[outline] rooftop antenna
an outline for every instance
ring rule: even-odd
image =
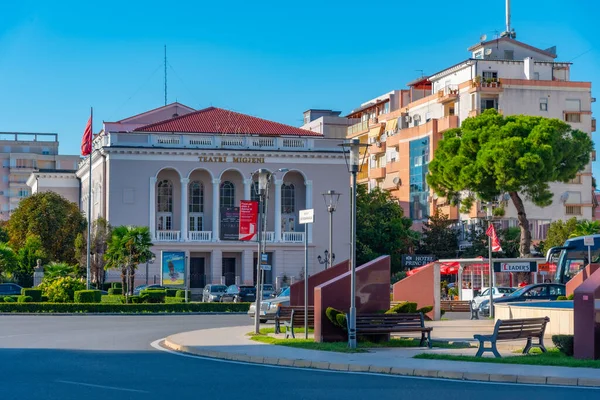
[[[419,70],[414,70],[421,73],[421,78],[424,77],[424,70],[418,69]]]
[[[506,32],[509,33],[511,32],[510,23],[511,16],[510,11],[510,0],[506,0]]]
[[[166,107],[167,103],[167,49],[165,44],[164,46],[164,104]]]

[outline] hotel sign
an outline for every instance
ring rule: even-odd
[[[403,254],[401,260],[401,265],[406,268],[407,267],[419,267],[435,261],[438,258],[434,255],[415,255]]]
[[[199,161],[206,163],[257,163],[261,164],[265,163],[264,157],[254,157],[232,156],[199,156]]]

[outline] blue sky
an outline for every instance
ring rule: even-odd
[[[386,1],[371,2],[306,0],[301,2],[264,1],[192,2],[102,1],[24,1],[4,2],[0,14],[0,131],[59,132],[61,154],[77,154],[90,107],[94,106],[94,131],[100,130],[101,121],[114,121],[162,105],[164,101],[163,82],[163,44],[168,47],[168,102],[179,101],[196,109],[213,105],[297,126],[301,124],[303,111],[309,108],[331,108],[347,112],[362,102],[390,90],[404,88],[407,82],[420,75],[436,72],[468,57],[466,49],[485,33],[491,38],[504,28],[504,0],[450,2],[438,0],[423,2]],[[600,82],[600,41],[596,32],[600,5],[594,0],[571,0],[566,8],[564,1],[548,0],[542,3],[512,0],[512,24],[517,32],[517,39],[544,49],[557,44],[559,61],[573,61],[572,80],[593,81],[593,95],[600,97],[595,88]]]

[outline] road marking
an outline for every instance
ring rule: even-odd
[[[359,375],[378,376],[390,378],[403,379],[432,380],[461,383],[466,384],[481,384],[507,386],[532,387],[539,388],[559,388],[570,389],[593,390],[599,391],[600,388],[596,387],[559,385],[546,385],[538,384],[516,383],[495,382],[481,381],[473,381],[452,379],[428,377],[410,376],[365,372],[327,370],[312,368],[302,368],[290,366],[285,366],[244,362],[207,357],[183,353],[166,348],[160,345],[166,338],[161,338],[149,344],[157,350],[184,357],[199,359],[216,362],[244,365],[250,365],[260,367],[282,369],[290,369],[317,372],[339,374],[350,374]]]
[[[108,386],[102,385],[92,384],[80,382],[66,381],[62,380],[58,380],[55,382],[60,383],[75,385],[97,388],[112,390],[131,392],[142,393],[150,393],[149,391],[134,389],[125,388]]]

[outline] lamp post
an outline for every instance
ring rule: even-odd
[[[330,266],[332,266],[335,259],[335,255],[333,252],[333,214],[336,210],[341,194],[333,190],[328,190],[327,192],[322,194],[325,203],[329,214],[329,245],[328,250],[324,251],[325,258],[322,260],[321,256],[318,256],[318,260],[320,264],[325,264],[325,270]]]
[[[150,284],[149,283],[149,264],[153,264],[155,260],[155,259],[154,255],[151,259],[146,262],[146,285]]]
[[[491,235],[488,235],[488,249],[489,271],[489,286],[490,288],[489,293],[489,297],[490,317],[494,319],[495,311],[494,313],[493,294],[493,289],[494,285],[493,283],[494,277],[492,255],[492,240]],[[487,212],[488,228],[492,225],[493,216],[492,203],[488,201],[487,206]]]
[[[340,145],[342,147],[347,167],[352,177],[352,189],[351,198],[352,202],[351,219],[351,255],[350,259],[351,267],[351,295],[350,308],[348,318],[349,323],[348,332],[348,344],[351,349],[356,348],[356,306],[355,302],[356,282],[356,228],[357,174],[361,169],[366,155],[369,144],[361,143],[359,139],[352,139],[349,141],[345,142]],[[363,149],[363,154],[360,153]]]

